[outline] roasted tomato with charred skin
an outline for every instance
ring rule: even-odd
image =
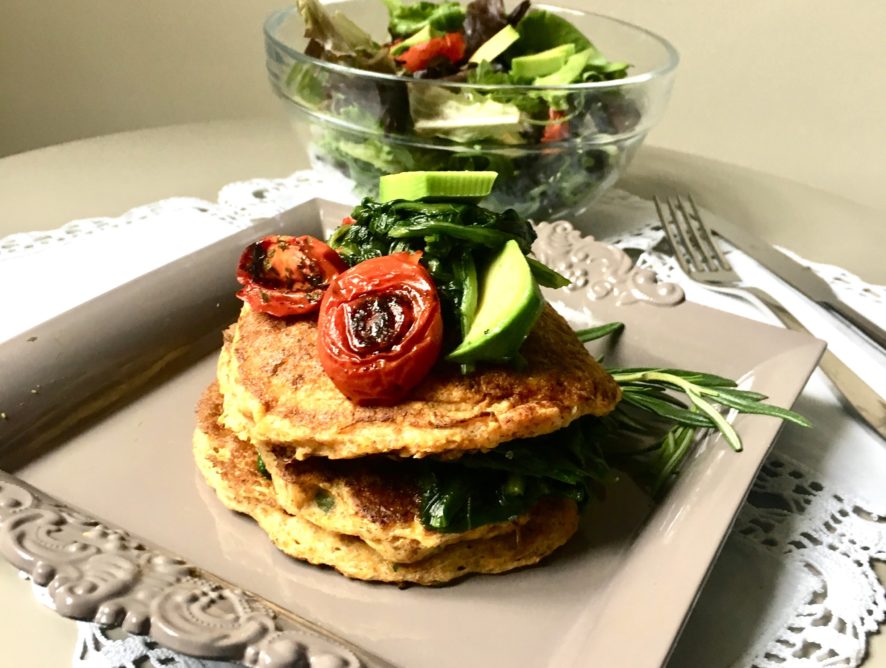
[[[298,236],[272,235],[250,245],[242,253],[238,264],[237,279],[243,287],[236,295],[248,303],[252,309],[278,317],[307,314],[317,310],[324,292],[333,278],[348,268],[337,252],[323,242],[311,236]]]
[[[398,402],[428,374],[440,355],[443,335],[443,324],[440,303],[433,280],[425,268],[419,264],[421,253],[396,253],[360,262],[334,279],[323,297],[318,324],[318,354],[321,365],[336,387],[353,402],[360,405],[390,405]]]

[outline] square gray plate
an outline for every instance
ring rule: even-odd
[[[450,666],[659,666],[664,662],[739,507],[781,424],[774,418],[739,415],[733,422],[744,442],[745,452],[734,454],[718,436],[704,440],[663,502],[654,507],[627,479],[612,485],[604,502],[592,504],[575,539],[540,566],[501,576],[477,576],[448,587],[406,589],[348,580],[334,572],[294,561],[276,550],[253,521],[224,509],[198,474],[190,456],[195,403],[212,378],[221,329],[237,317],[233,271],[240,249],[260,235],[281,232],[319,235],[342,216],[341,206],[316,200],[257,225],[113,291],[0,346],[0,450],[0,465],[19,479],[0,474],[0,553],[49,588],[62,614],[99,619],[152,636],[177,650],[253,662],[262,654],[278,662],[300,650],[273,626],[286,629],[306,618],[369,652],[362,661],[375,665],[374,655],[399,666]],[[575,279],[574,289],[547,296],[578,327],[621,319],[627,328],[612,349],[598,348],[614,366],[664,366],[704,370],[739,379],[742,387],[765,393],[775,405],[791,406],[814,368],[824,346],[817,340],[688,303],[673,305],[679,294],[634,269],[619,250],[582,238],[565,223],[542,226],[537,254]],[[127,557],[143,574],[127,579],[125,562],[92,576],[97,556],[142,554],[127,533],[180,557],[196,568],[161,574],[146,591],[144,557]],[[89,520],[49,503],[21,480],[128,533],[88,530]],[[276,622],[253,610],[219,580],[250,591],[279,607]],[[198,593],[171,595],[185,571],[204,584]]]

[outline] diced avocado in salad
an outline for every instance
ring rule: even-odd
[[[575,53],[575,47],[571,42],[535,54],[514,57],[511,61],[511,79],[530,82],[540,77],[554,73],[566,64],[567,59]]]
[[[396,172],[484,170],[500,174],[487,205],[497,210],[515,208],[522,215],[538,219],[568,212],[608,179],[637,138],[630,131],[640,118],[635,104],[616,90],[593,95],[575,94],[566,89],[532,90],[527,85],[563,87],[587,82],[616,80],[626,76],[630,65],[609,60],[565,17],[533,6],[526,0],[507,12],[502,0],[473,0],[465,5],[453,2],[378,0],[389,11],[388,36],[370,36],[340,11],[314,0],[296,0],[306,26],[307,54],[322,60],[399,77],[383,82],[363,82],[308,68],[299,61],[288,78],[288,95],[301,105],[344,122],[330,125],[314,135],[312,158],[333,165],[354,181],[358,195],[376,197],[379,176]],[[469,84],[473,87],[414,85],[416,79]],[[625,136],[613,151],[608,136]],[[600,141],[576,141],[589,136],[600,137]]]
[[[470,63],[478,64],[485,61],[490,63],[504,54],[506,50],[520,38],[519,32],[511,25],[507,25],[481,45],[469,58]]]

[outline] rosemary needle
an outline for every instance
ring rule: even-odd
[[[627,431],[635,436],[641,435],[645,428],[647,436],[657,435],[666,430],[657,443],[636,453],[638,457],[645,459],[645,477],[651,480],[652,493],[657,494],[680,469],[682,463],[691,451],[700,430],[716,429],[736,453],[742,450],[741,438],[723,414],[723,409],[732,409],[740,413],[767,415],[806,427],[812,426],[805,417],[791,410],[765,403],[766,395],[753,391],[739,389],[735,381],[714,374],[680,369],[639,368],[612,368],[607,370],[622,389],[622,401],[608,418],[612,432]],[[587,342],[623,330],[623,323],[615,322],[577,331],[580,340]]]

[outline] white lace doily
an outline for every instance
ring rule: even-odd
[[[864,657],[868,637],[886,617],[886,594],[872,567],[872,560],[886,560],[886,444],[846,412],[823,376],[817,371],[795,407],[815,422],[813,431],[786,426],[758,477],[670,661],[671,668],[733,666],[783,667],[858,666]],[[6,312],[20,317],[0,319],[0,342],[119,284],[249,225],[251,220],[272,215],[316,196],[348,203],[355,201],[348,182],[328,174],[305,171],[284,179],[243,181],[222,188],[217,204],[193,198],[174,198],[135,209],[119,217],[75,221],[53,231],[13,235],[0,240],[0,283],[17,287],[27,275],[27,288],[5,290]],[[690,300],[760,320],[773,320],[749,303],[709,291],[687,280],[659,244],[663,236],[650,203],[619,190],[606,194],[587,220],[578,223],[599,239],[624,247],[642,265],[683,286]],[[774,294],[876,390],[886,397],[886,362],[850,331],[828,317],[738,251],[731,252],[730,260],[743,277]],[[95,625],[81,623],[72,665],[84,668],[162,666],[189,668],[229,665],[181,657],[143,638],[107,634]],[[886,287],[869,285],[839,267],[811,263],[795,256],[830,283],[841,299],[886,327]]]

